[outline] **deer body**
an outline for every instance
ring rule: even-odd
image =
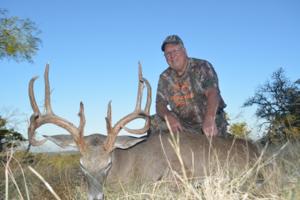
[[[162,179],[172,179],[172,174],[170,170],[175,170],[177,173],[182,174],[182,170],[181,165],[175,152],[169,141],[171,136],[167,133],[157,134],[159,133],[155,133],[146,140],[126,150],[118,149],[114,150],[112,158],[112,167],[108,175],[107,180],[109,184],[113,184],[117,182],[126,183],[140,179],[143,182],[147,181],[153,182]],[[222,166],[231,159],[235,159],[234,165],[240,165],[240,167],[245,167],[256,158],[256,148],[251,144],[243,140],[236,140],[235,143],[232,139],[218,138],[213,138],[212,145],[210,145],[209,139],[204,135],[189,133],[180,133],[180,152],[183,162],[185,170],[189,178],[201,178],[208,174],[209,161],[209,154],[211,154],[211,159],[216,159],[216,157],[212,154],[217,153],[217,158]]]
[[[170,179],[174,178],[171,172],[173,170],[182,175],[182,168],[174,149],[170,144],[171,136],[169,133],[154,133],[147,137],[139,138],[139,143],[126,149],[115,148],[111,155],[111,167],[107,173],[106,181],[107,185],[115,187],[120,184],[126,184],[137,181],[142,182],[154,182],[163,179]],[[210,163],[216,163],[213,159],[218,159],[219,164],[222,166],[230,164],[240,169],[248,167],[257,157],[257,151],[254,145],[244,140],[238,139],[234,140],[230,138],[214,137],[211,142],[205,135],[186,132],[178,134],[179,138],[180,154],[183,160],[184,169],[187,174],[188,178],[194,179],[201,178],[209,174]],[[87,158],[94,161],[90,166],[99,166],[101,162],[95,158],[104,159],[99,157],[99,149],[104,142],[107,136],[97,134],[84,137],[89,147],[92,147],[92,158]],[[64,139],[65,145],[75,146],[73,138],[69,135],[68,140]],[[60,136],[47,136],[47,138],[53,141],[60,146],[61,140],[56,137]],[[95,173],[90,175],[96,177]],[[99,171],[95,169],[97,175]],[[120,139],[125,136],[119,136]],[[135,140],[135,138],[130,139]]]

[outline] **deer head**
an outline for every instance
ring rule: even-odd
[[[37,105],[35,98],[33,86],[37,77],[32,78],[29,83],[29,97],[33,113],[30,118],[30,124],[28,128],[28,136],[30,144],[34,146],[38,146],[43,144],[48,140],[50,140],[62,147],[72,145],[76,145],[81,155],[80,162],[80,166],[86,177],[88,185],[88,195],[89,199],[103,199],[103,183],[104,185],[108,173],[112,165],[112,153],[115,148],[119,148],[126,149],[146,139],[144,138],[146,137],[136,138],[125,136],[117,136],[121,129],[123,129],[132,134],[144,134],[149,129],[150,123],[149,115],[151,102],[151,87],[149,83],[142,75],[142,68],[139,62],[139,79],[137,99],[134,111],[121,119],[113,126],[112,123],[112,119],[111,102],[109,102],[108,107],[106,120],[107,136],[98,134],[89,136],[84,136],[85,118],[83,102],[80,102],[80,106],[79,113],[80,123],[78,127],[65,119],[54,114],[51,107],[49,77],[49,65],[46,65],[44,76],[45,84],[45,100],[44,104],[45,108],[45,113],[41,113]],[[35,130],[45,124],[54,124],[68,131],[71,134],[67,136],[66,135],[44,136],[45,138],[39,141],[35,139]],[[134,130],[124,127],[130,122],[139,118],[145,119],[145,124],[143,128]],[[142,95],[145,84],[147,89],[147,98],[144,109],[141,109]]]

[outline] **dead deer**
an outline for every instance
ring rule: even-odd
[[[88,186],[88,199],[93,200],[104,199],[103,189],[104,183],[110,184],[119,183],[128,183],[137,179],[143,182],[150,181],[155,181],[172,176],[170,172],[175,171],[181,173],[183,167],[188,177],[203,177],[211,161],[208,155],[212,152],[217,153],[220,162],[230,161],[243,166],[255,157],[256,151],[255,146],[242,140],[225,139],[220,137],[209,139],[204,135],[187,132],[181,133],[177,135],[179,138],[180,154],[182,157],[182,162],[178,159],[178,155],[170,143],[170,134],[166,133],[152,133],[145,137],[141,137],[117,136],[121,129],[134,134],[142,134],[146,133],[150,125],[150,120],[149,116],[151,101],[151,87],[148,81],[142,76],[141,65],[139,65],[139,82],[136,106],[133,112],[120,119],[113,127],[112,124],[111,102],[109,102],[106,120],[107,135],[95,134],[84,136],[85,119],[83,102],[81,102],[79,111],[80,123],[78,127],[65,119],[55,115],[51,108],[49,78],[48,79],[49,67],[47,64],[44,75],[45,85],[45,113],[41,113],[38,107],[35,99],[33,86],[37,77],[32,78],[29,83],[29,96],[33,113],[30,118],[30,124],[28,128],[28,137],[31,145],[38,146],[49,140],[62,147],[72,146],[76,145],[81,155],[80,162],[80,166],[85,175]],[[35,139],[35,130],[45,124],[54,124],[68,131],[71,135],[64,135],[44,136],[45,138],[39,141]],[[143,128],[135,130],[124,127],[130,122],[139,118],[145,119],[145,124]],[[147,91],[147,98],[144,109],[141,108],[143,90],[146,85]]]

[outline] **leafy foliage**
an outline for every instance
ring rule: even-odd
[[[256,115],[258,117],[265,120],[265,124],[266,124],[268,128],[264,139],[273,143],[280,142],[288,140],[300,139],[300,91],[299,86],[300,82],[299,80],[293,83],[292,83],[286,78],[284,74],[284,70],[281,68],[274,72],[272,76],[272,82],[268,81],[256,91],[255,95],[247,100],[244,104],[245,107],[255,105],[257,106]]]
[[[13,129],[10,129],[6,128],[7,121],[3,118],[0,115],[0,152],[4,150],[5,148],[10,147],[14,147],[18,144],[15,143],[15,141],[25,141],[25,138],[19,133]]]
[[[239,138],[244,138],[248,136],[250,132],[250,131],[246,123],[247,122],[239,122],[231,124],[229,128],[229,132],[233,135]]]
[[[14,60],[18,62],[21,61],[27,61],[32,62],[32,58],[36,53],[39,48],[38,47],[41,41],[37,36],[40,32],[37,28],[34,22],[29,19],[21,19],[15,16],[11,17],[7,17],[7,11],[0,8],[0,60],[5,58],[9,58]]]

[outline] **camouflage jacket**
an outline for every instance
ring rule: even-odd
[[[178,117],[184,127],[199,130],[197,129],[201,130],[203,119],[206,112],[207,99],[204,94],[205,90],[211,87],[216,87],[220,96],[220,94],[217,75],[211,64],[207,61],[193,58],[189,58],[187,68],[185,72],[182,76],[178,76],[176,72],[172,69],[170,67],[165,70],[160,76],[157,90],[156,103],[160,103],[169,106],[171,111]],[[219,107],[216,115],[223,113],[223,109],[226,106],[221,96],[220,97]],[[217,122],[222,121],[227,124],[224,113],[222,115],[222,119],[216,119]],[[221,124],[217,123],[218,128],[220,128]],[[221,118],[217,116],[216,118]]]

